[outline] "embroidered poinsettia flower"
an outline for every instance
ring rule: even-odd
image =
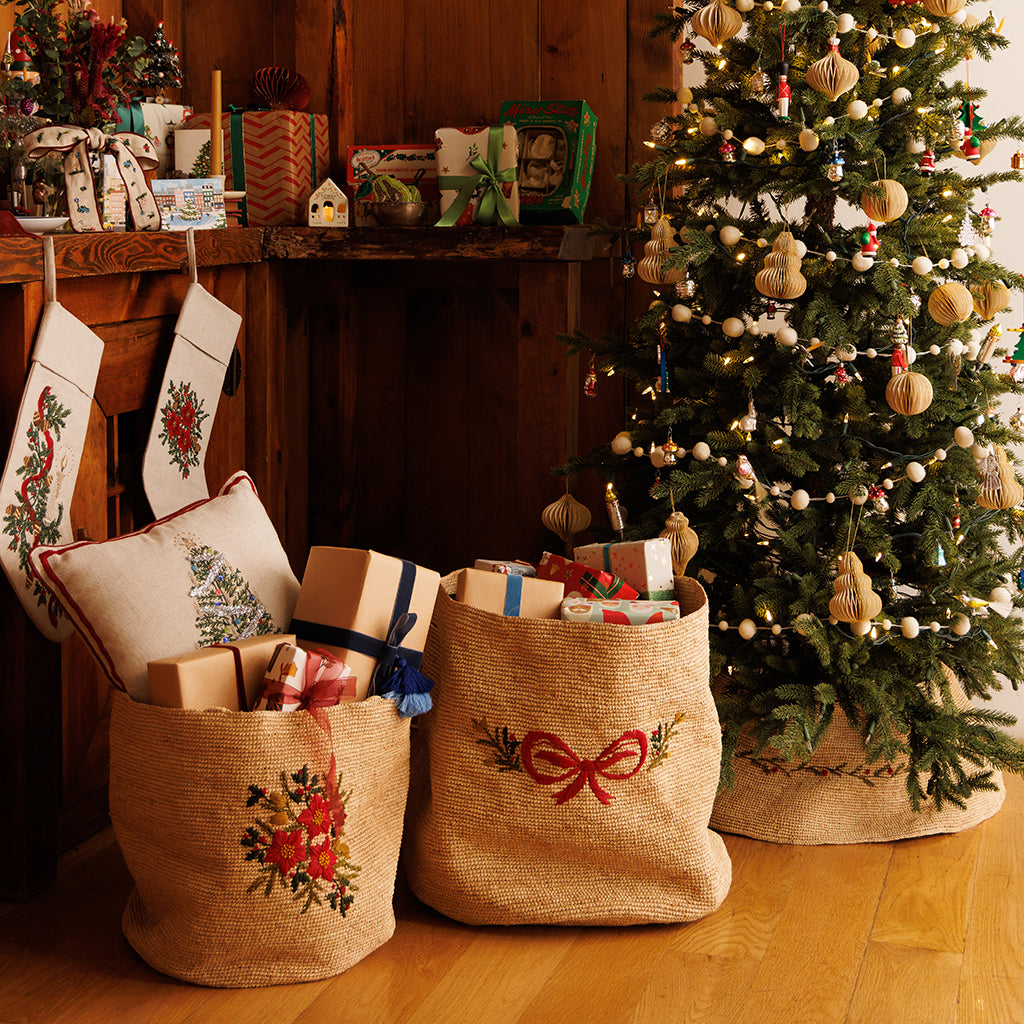
[[[281,830],[275,831],[271,845],[266,852],[266,860],[272,864],[276,864],[282,873],[288,876],[298,864],[306,859],[306,849],[301,828],[291,831]]]
[[[323,842],[318,846],[310,847],[309,856],[308,872],[311,878],[327,881],[333,880],[335,866],[337,858],[328,842]]]
[[[331,809],[329,801],[320,794],[316,794],[310,798],[307,808],[297,818],[298,822],[305,826],[311,838],[327,833],[331,826]]]

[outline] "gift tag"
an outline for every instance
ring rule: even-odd
[[[4,542],[0,562],[31,619],[49,639],[62,642],[73,630],[54,598],[30,569],[29,552],[35,544],[53,545],[73,541],[69,512],[87,431],[94,389],[103,350],[103,341],[56,301],[52,236],[44,236],[44,283],[46,300],[6,464],[0,484]]]
[[[155,417],[146,448],[142,471],[144,488],[155,517],[160,518],[196,501],[209,497],[204,468],[209,439],[222,387],[241,324],[240,316],[205,290],[197,281],[193,233],[191,229],[187,234],[191,280],[175,329],[175,336],[162,383]]]

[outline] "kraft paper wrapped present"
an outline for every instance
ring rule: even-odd
[[[277,647],[283,643],[294,643],[295,637],[290,634],[267,634],[202,648],[177,656],[147,662],[151,703],[164,707],[200,710],[221,707],[231,710],[247,711],[252,708],[263,685],[265,674]]]
[[[512,574],[467,568],[459,573],[456,590],[456,600],[480,609],[500,615],[541,619],[557,619],[564,594],[562,585],[556,581],[544,580]]]
[[[474,563],[474,568],[479,570],[533,577],[537,575],[535,566],[526,562],[515,560],[498,560],[477,558]]]
[[[307,650],[324,649],[349,665],[356,678],[357,699],[388,692],[390,679],[409,668],[418,672],[440,581],[439,573],[411,562],[369,550],[315,546],[310,550],[290,630],[297,636],[297,644]]]
[[[250,226],[306,224],[308,198],[327,175],[329,154],[328,115],[286,110],[244,110],[222,114],[224,134],[223,170],[225,175],[225,191],[245,192],[243,222]],[[193,114],[185,123],[185,129],[211,129],[211,114]]]
[[[614,573],[639,591],[642,598],[652,600],[670,600],[675,594],[671,556],[671,543],[669,538],[659,538],[591,545],[574,548],[574,556],[576,560],[592,568]]]
[[[307,651],[293,643],[281,642],[277,647],[267,667],[259,696],[253,710],[290,712],[295,710],[331,707],[340,702],[357,699],[355,678],[349,666],[326,651]]]
[[[628,625],[644,625],[671,621],[680,619],[680,611],[678,601],[618,600],[600,600],[580,598],[565,598],[561,605],[561,620],[566,621],[601,622]]]
[[[640,596],[639,592],[627,582],[610,572],[602,571],[549,552],[544,552],[537,567],[538,578],[556,580],[563,584],[563,597],[588,597],[598,599],[635,599]]]
[[[463,128],[439,128],[435,133],[437,183],[440,190],[440,209],[442,215],[436,226],[466,225],[470,224],[518,226],[519,194],[517,175],[518,152],[516,131],[512,124]]]

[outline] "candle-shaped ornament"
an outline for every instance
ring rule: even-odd
[[[618,497],[613,484],[609,481],[606,488],[605,502],[610,525],[612,529],[618,536],[620,540],[624,539],[625,513],[619,504]]]

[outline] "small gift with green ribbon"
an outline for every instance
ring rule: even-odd
[[[435,131],[438,184],[441,194],[440,206],[442,215],[436,226],[449,226],[471,224],[518,226],[519,199],[517,177],[517,137],[515,128],[510,125],[464,128],[442,128]]]

